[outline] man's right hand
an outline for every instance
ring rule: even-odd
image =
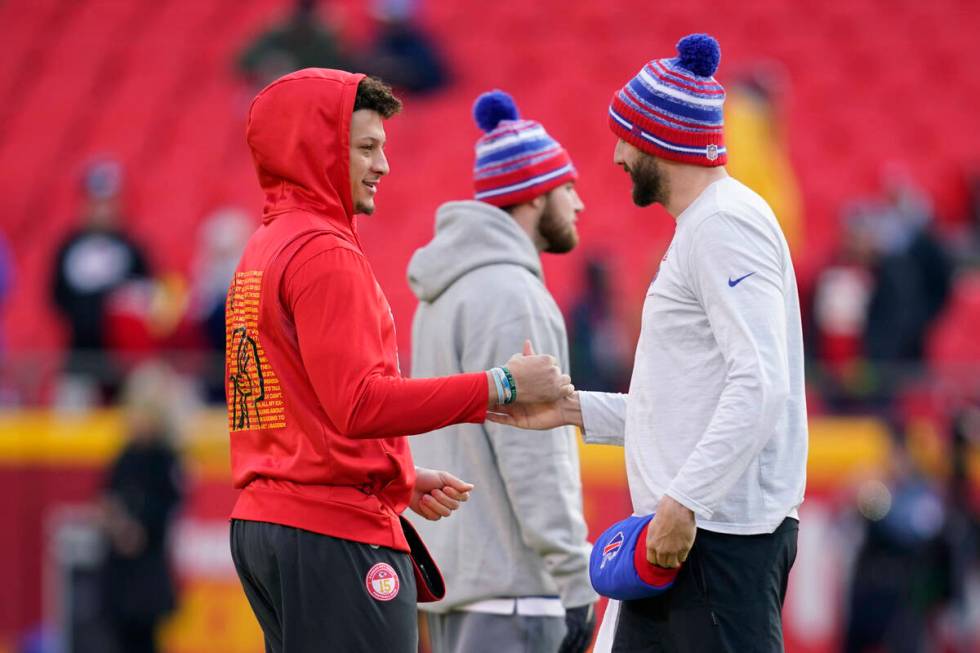
[[[524,429],[539,430],[546,430],[568,425],[573,425],[584,429],[578,392],[574,393],[555,402],[532,404],[514,404],[497,406],[489,410],[487,414],[487,420],[493,422]]]
[[[554,356],[535,354],[530,341],[525,341],[523,354],[516,354],[507,362],[507,366],[514,380],[517,392],[516,404],[533,404],[556,401],[571,394],[574,390],[569,376],[562,373]]]

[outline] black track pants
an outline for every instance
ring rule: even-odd
[[[799,522],[788,517],[772,534],[743,536],[721,534],[699,529],[692,549],[673,586],[664,594],[648,599],[625,601],[621,604],[612,653],[781,653],[783,649],[781,613],[789,574],[796,555]]]
[[[232,556],[246,595],[264,633],[267,653],[418,653],[416,587],[410,557],[405,553],[386,548],[331,537],[271,523],[233,520],[231,530]]]

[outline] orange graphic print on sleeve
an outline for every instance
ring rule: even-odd
[[[236,273],[227,298],[226,339],[227,396],[228,400],[229,428],[231,432],[259,429],[277,429],[286,427],[284,402],[280,382],[266,356],[259,338],[258,319],[261,299],[262,271],[246,271]]]

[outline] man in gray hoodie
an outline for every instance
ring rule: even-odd
[[[425,605],[433,653],[469,653],[515,651],[581,653],[589,646],[594,626],[593,605],[597,598],[588,577],[589,556],[575,430],[559,427],[533,438],[512,427],[489,423],[452,426],[414,439],[411,446],[418,465],[456,469],[477,486],[467,510],[451,523],[414,522],[446,575],[447,595],[443,601]],[[512,99],[500,90],[480,96],[473,111],[478,124],[486,132],[476,144],[475,201],[449,202],[437,210],[435,239],[415,253],[408,270],[409,282],[420,302],[413,325],[413,376],[431,376],[484,368],[519,346],[530,352],[529,340],[557,357],[564,370],[568,364],[568,347],[563,317],[543,282],[539,252],[565,253],[577,246],[576,216],[584,207],[574,188],[577,174],[566,151],[536,121],[520,120]],[[505,382],[497,390],[508,392]]]

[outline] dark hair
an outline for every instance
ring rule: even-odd
[[[399,112],[403,106],[401,102],[393,93],[391,87],[379,79],[369,76],[362,79],[358,86],[353,111],[364,109],[375,111],[387,120]]]

